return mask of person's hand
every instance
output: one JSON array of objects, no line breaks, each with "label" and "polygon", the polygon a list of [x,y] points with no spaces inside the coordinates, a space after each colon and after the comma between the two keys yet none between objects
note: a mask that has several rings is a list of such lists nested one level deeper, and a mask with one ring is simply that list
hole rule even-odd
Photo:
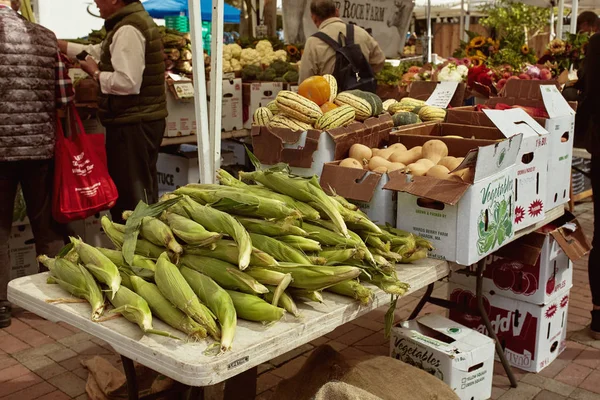
[{"label": "person's hand", "polygon": [[68,42],[64,40],[58,40],[58,46],[61,53],[67,54],[67,52]]},{"label": "person's hand", "polygon": [[89,56],[85,59],[87,60],[80,61],[80,65],[82,70],[83,70],[87,73],[92,77],[94,77],[96,73],[99,69],[98,65],[94,59],[90,56]]}]

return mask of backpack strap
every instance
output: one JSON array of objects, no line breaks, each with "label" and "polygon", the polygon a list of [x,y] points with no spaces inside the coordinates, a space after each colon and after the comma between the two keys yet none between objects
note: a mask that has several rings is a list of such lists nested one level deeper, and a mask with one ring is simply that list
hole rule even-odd
[{"label": "backpack strap", "polygon": [[329,36],[323,32],[318,32],[314,34],[313,35],[313,36],[320,39],[326,43],[336,51],[336,52],[340,50],[342,46]]},{"label": "backpack strap", "polygon": [[349,46],[354,44],[354,25],[352,24],[346,24],[347,29],[346,36],[346,46]]}]

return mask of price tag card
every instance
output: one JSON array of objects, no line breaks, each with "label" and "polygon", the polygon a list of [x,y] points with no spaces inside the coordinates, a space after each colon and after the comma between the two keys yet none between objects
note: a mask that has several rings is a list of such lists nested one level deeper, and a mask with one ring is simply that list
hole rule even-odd
[{"label": "price tag card", "polygon": [[428,105],[443,108],[447,108],[457,89],[459,82],[440,82],[436,87],[434,91],[425,103]]},{"label": "price tag card", "polygon": [[191,82],[178,82],[173,84],[175,90],[179,99],[185,99],[194,98],[194,90],[193,83]]},{"label": "price tag card", "polygon": [[540,88],[542,96],[543,101],[547,112],[550,118],[554,118],[569,115],[574,115],[575,112],[568,103],[555,85],[541,85]]}]

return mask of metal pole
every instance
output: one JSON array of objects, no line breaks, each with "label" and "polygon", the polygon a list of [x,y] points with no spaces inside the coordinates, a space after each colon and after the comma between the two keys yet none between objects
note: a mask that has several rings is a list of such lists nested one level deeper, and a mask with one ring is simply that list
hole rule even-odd
[{"label": "metal pole", "polygon": [[[470,29],[470,12],[471,0],[467,0],[467,8],[466,12],[465,23],[464,27],[465,31],[471,30]],[[465,34],[468,39],[468,36],[465,32]]]},{"label": "metal pole", "polygon": [[562,40],[563,36],[564,14],[564,0],[559,0],[558,5],[557,29],[556,30],[557,38]]},{"label": "metal pole", "polygon": [[554,39],[556,35],[555,32],[555,27],[554,22],[555,18],[554,11],[554,7],[551,8],[550,25],[550,30],[549,39],[552,40]]},{"label": "metal pole", "polygon": [[460,18],[459,27],[459,36],[460,40],[468,40],[466,39],[465,26],[465,17],[464,0],[461,0]]},{"label": "metal pole", "polygon": [[195,113],[199,163],[199,174],[201,183],[213,183],[215,176],[212,163],[206,161],[212,160],[208,120],[208,115],[206,85],[206,80],[204,66],[204,53],[202,35],[202,25],[200,0],[188,0],[189,15],[192,41],[192,49],[195,59],[193,63],[194,89]]},{"label": "metal pole", "polygon": [[570,31],[571,34],[576,34],[577,32],[577,25],[576,21],[577,21],[579,1],[577,0],[572,0],[571,16]]},{"label": "metal pole", "polygon": [[427,5],[427,62],[430,63],[432,62],[432,36],[431,15],[431,0],[428,0]]},{"label": "metal pole", "polygon": [[221,137],[222,115],[222,97],[223,71],[222,64],[224,24],[224,0],[213,0],[212,5],[212,17],[211,58],[210,87],[210,99],[211,99],[209,112],[210,140],[212,157],[210,158],[213,169],[213,174],[212,179],[216,179],[216,171],[220,168],[221,158]]}]

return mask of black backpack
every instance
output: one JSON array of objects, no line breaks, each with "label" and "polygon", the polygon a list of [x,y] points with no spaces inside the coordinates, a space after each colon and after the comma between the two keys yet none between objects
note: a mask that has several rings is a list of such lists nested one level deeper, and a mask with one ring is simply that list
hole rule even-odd
[{"label": "black backpack", "polygon": [[354,42],[354,24],[346,24],[347,28],[347,34],[345,40],[345,45],[342,45],[342,34],[340,33],[337,42],[329,36],[322,32],[318,32],[313,35],[326,43],[336,51],[336,60],[333,75],[336,79],[339,91],[358,89],[375,93],[377,86],[373,70],[362,52],[361,47]]}]

